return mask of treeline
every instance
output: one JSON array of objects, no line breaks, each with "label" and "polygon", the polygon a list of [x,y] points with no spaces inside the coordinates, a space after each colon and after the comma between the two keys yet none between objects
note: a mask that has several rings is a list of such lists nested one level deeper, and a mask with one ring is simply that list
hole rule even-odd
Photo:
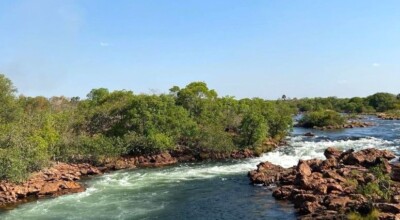
[{"label": "treeline", "polygon": [[326,110],[332,110],[337,112],[346,113],[372,113],[381,112],[396,111],[400,111],[400,94],[396,95],[388,93],[384,93],[376,93],[370,96],[363,98],[359,97],[347,98],[338,98],[334,97],[320,98],[314,98],[294,99],[286,100],[293,108],[297,108],[301,112],[306,112]]},{"label": "treeline", "polygon": [[52,97],[53,98],[16,96],[16,90],[11,81],[4,76],[0,74],[0,178],[15,181],[22,181],[32,172],[49,165],[50,161],[83,162],[101,164],[108,160],[122,156],[152,154],[182,148],[188,149],[194,153],[205,151],[210,152],[227,152],[247,148],[262,152],[267,150],[266,142],[270,139],[278,140],[286,136],[292,127],[292,116],[297,110],[284,100],[268,101],[259,98],[238,100],[231,97],[219,97],[217,93],[202,82],[194,82],[181,89],[176,86],[170,89],[170,93],[158,95],[135,94],[131,91],[122,90],[109,92],[106,88],[93,89],[83,101],[78,98]]}]

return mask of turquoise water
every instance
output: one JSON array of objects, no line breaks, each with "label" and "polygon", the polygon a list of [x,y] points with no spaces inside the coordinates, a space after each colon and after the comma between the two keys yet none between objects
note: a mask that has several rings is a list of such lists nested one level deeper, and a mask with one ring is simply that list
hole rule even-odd
[{"label": "turquoise water", "polygon": [[288,203],[277,202],[272,198],[270,189],[250,185],[246,175],[249,170],[255,169],[257,164],[262,161],[269,161],[287,167],[295,165],[299,159],[322,158],[324,149],[331,146],[335,146],[344,149],[353,148],[357,150],[372,147],[394,150],[397,154],[400,143],[400,123],[393,121],[377,121],[373,118],[367,119],[377,122],[378,126],[367,128],[351,129],[333,132],[323,131],[314,131],[317,136],[312,138],[302,137],[301,134],[310,131],[302,129],[295,129],[286,146],[266,154],[259,158],[215,163],[203,163],[183,164],[171,167],[151,169],[140,169],[129,171],[120,171],[89,179],[84,182],[87,187],[86,192],[41,200],[21,205],[18,208],[0,213],[0,219],[14,220],[27,219],[171,219],[296,219],[292,205]]}]

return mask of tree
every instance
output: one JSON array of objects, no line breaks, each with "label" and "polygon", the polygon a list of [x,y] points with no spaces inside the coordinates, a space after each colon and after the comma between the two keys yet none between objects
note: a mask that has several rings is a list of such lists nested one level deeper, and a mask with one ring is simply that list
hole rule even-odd
[{"label": "tree", "polygon": [[193,82],[188,85],[184,88],[178,91],[177,96],[177,104],[182,106],[188,110],[192,116],[196,117],[200,115],[207,107],[209,103],[214,101],[217,97],[217,93],[215,91],[208,88],[206,83],[202,82]]},{"label": "tree", "polygon": [[382,112],[394,109],[397,102],[396,97],[395,95],[388,93],[377,93],[373,95],[367,97],[368,104],[373,107],[376,111],[381,112]]},{"label": "tree", "polygon": [[244,116],[240,126],[239,128],[241,140],[242,140],[242,145],[245,146],[252,146],[257,147],[255,146],[259,145],[266,139],[268,130],[267,124],[263,116],[260,114],[256,112],[249,112]]},{"label": "tree", "polygon": [[0,74],[0,101],[1,105],[0,112],[0,123],[5,123],[13,121],[16,117],[18,113],[18,108],[16,100],[15,94],[17,90],[13,85],[11,81],[2,74]]}]

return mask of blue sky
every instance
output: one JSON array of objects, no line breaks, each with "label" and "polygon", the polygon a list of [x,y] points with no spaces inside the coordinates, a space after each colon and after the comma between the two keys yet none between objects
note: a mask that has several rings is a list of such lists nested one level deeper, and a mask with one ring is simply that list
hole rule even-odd
[{"label": "blue sky", "polygon": [[170,0],[120,0],[116,1],[100,0],[2,0],[0,4],[0,72],[9,77],[21,93],[34,96],[41,95],[47,96],[60,95],[84,97],[93,88],[105,87],[111,90],[128,89],[137,93],[166,92],[174,85],[183,86],[192,81],[204,81],[221,95],[232,95],[239,98],[248,97],[277,98],[284,94],[290,97],[317,97],[336,96],[341,97],[364,96],[380,91],[400,93],[400,0],[379,1],[375,0],[304,0],[300,1],[270,0],[237,1],[233,0]]}]

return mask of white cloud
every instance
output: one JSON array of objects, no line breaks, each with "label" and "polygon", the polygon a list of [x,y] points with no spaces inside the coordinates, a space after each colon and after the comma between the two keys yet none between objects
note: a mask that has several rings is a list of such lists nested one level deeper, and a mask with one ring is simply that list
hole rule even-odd
[{"label": "white cloud", "polygon": [[345,84],[348,84],[348,81],[346,80],[338,80],[337,83],[339,84],[343,84],[341,85]]},{"label": "white cloud", "polygon": [[104,47],[108,47],[109,45],[109,43],[105,42],[100,42],[100,46]]},{"label": "white cloud", "polygon": [[372,66],[374,67],[378,67],[382,64],[378,63],[373,63]]}]

